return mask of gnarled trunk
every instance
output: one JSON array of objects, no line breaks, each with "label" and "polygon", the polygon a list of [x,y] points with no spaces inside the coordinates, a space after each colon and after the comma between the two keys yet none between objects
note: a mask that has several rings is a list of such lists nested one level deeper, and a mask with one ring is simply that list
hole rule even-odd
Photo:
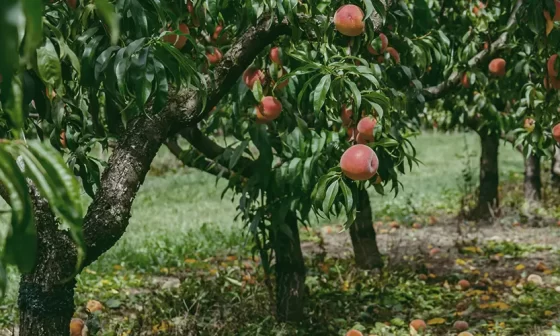
[{"label": "gnarled trunk", "polygon": [[533,203],[541,201],[541,193],[542,185],[541,181],[540,156],[533,153],[528,157],[526,157],[524,161],[525,165],[524,180],[524,193],[525,201],[529,203]]},{"label": "gnarled trunk", "polygon": [[560,189],[560,145],[555,145],[554,148],[554,155],[552,159],[551,172],[551,177],[552,187],[555,188]]},{"label": "gnarled trunk", "polygon": [[356,218],[354,222],[350,227],[350,234],[352,242],[356,265],[360,268],[365,269],[373,269],[383,267],[383,261],[377,245],[376,234],[373,225],[372,211],[369,196],[367,190],[363,189],[359,192],[358,199],[358,210]]},{"label": "gnarled trunk", "polygon": [[479,134],[481,142],[480,173],[479,181],[478,200],[477,206],[473,210],[471,214],[474,219],[489,219],[492,215],[492,210],[490,210],[499,206],[498,189],[499,182],[498,161],[499,139],[499,135],[488,130],[483,129]]},{"label": "gnarled trunk", "polygon": [[278,229],[274,242],[274,247],[276,262],[275,266],[277,287],[276,292],[276,301],[277,317],[279,321],[295,322],[300,321],[303,317],[305,286],[305,273],[306,273],[303,256],[301,248],[296,214],[292,212],[288,212],[285,220],[291,234]]},{"label": "gnarled trunk", "polygon": [[69,335],[69,323],[74,311],[74,291],[75,281],[72,276],[76,266],[77,255],[71,238],[66,231],[59,230],[58,223],[46,200],[40,196],[36,189],[32,185],[31,190],[31,197],[33,202],[38,241],[37,260],[35,269],[30,273],[21,276],[18,302],[20,313],[20,336],[47,336],[58,335],[62,336]]}]

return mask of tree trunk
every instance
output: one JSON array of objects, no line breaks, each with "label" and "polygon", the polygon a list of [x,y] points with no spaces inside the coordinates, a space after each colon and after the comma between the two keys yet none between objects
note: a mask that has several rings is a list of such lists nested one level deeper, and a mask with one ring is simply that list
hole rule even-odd
[{"label": "tree trunk", "polygon": [[560,146],[555,144],[554,149],[554,155],[552,159],[551,172],[551,177],[552,187],[555,188],[560,189]]},{"label": "tree trunk", "polygon": [[533,203],[541,201],[541,189],[542,185],[541,180],[540,156],[533,154],[532,153],[529,157],[525,158],[524,189],[524,193],[525,201],[529,203]]},{"label": "tree trunk", "polygon": [[365,269],[373,269],[383,267],[383,261],[376,242],[376,234],[373,225],[372,211],[369,196],[366,189],[362,189],[358,196],[358,212],[355,221],[350,227],[350,232],[355,258],[356,265],[360,268]]},{"label": "tree trunk", "polygon": [[492,216],[492,209],[499,207],[498,190],[499,180],[498,163],[499,135],[487,130],[483,130],[479,133],[481,142],[480,173],[478,199],[477,205],[471,214],[474,219],[490,219]]},{"label": "tree trunk", "polygon": [[76,268],[77,253],[72,240],[67,231],[59,230],[59,224],[45,199],[41,197],[35,187],[31,185],[31,198],[33,202],[35,223],[37,230],[37,259],[35,269],[30,273],[21,276],[18,302],[20,313],[20,331],[19,336],[48,336],[57,335],[64,336],[69,335],[69,323],[74,311],[74,291],[75,281],[72,276]]},{"label": "tree trunk", "polygon": [[292,212],[288,212],[285,220],[290,232],[288,233],[278,229],[274,244],[276,263],[275,267],[277,284],[276,297],[276,301],[277,317],[279,321],[294,322],[298,322],[303,318],[303,314],[305,287],[305,267],[300,242],[297,219],[296,215]]}]

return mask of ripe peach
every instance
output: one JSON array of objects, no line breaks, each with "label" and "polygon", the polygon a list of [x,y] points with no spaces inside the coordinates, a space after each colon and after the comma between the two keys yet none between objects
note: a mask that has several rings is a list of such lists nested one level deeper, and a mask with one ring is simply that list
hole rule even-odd
[{"label": "ripe peach", "polygon": [[458,331],[464,331],[468,329],[469,327],[468,323],[464,321],[456,321],[454,324],[454,328]]},{"label": "ripe peach", "polygon": [[484,42],[484,50],[488,50],[489,48],[489,44],[486,40],[486,42]]},{"label": "ripe peach", "polygon": [[373,141],[374,139],[371,137],[369,137],[361,133],[358,133],[355,138],[356,142],[356,143],[360,144],[364,144],[364,145],[368,143]]},{"label": "ripe peach", "polygon": [[470,86],[470,82],[469,77],[467,73],[464,73],[461,79],[461,83],[464,88],[469,88]]},{"label": "ripe peach", "polygon": [[390,55],[393,59],[396,64],[400,64],[400,55],[397,50],[391,47],[388,47],[386,50]]},{"label": "ripe peach", "polygon": [[555,16],[551,20],[550,16],[550,12],[546,10],[542,12],[547,20],[556,21],[560,21],[560,0],[556,0],[555,3],[555,8],[556,6],[555,12]]},{"label": "ripe peach", "polygon": [[350,179],[361,181],[371,179],[376,174],[379,164],[379,162],[376,153],[368,146],[361,144],[356,144],[346,150],[341,157],[340,164],[343,173]]},{"label": "ripe peach", "polygon": [[270,51],[270,58],[272,62],[277,64],[282,66],[281,51],[278,47],[272,47]]},{"label": "ripe peach", "polygon": [[552,135],[555,141],[559,143],[560,143],[560,123],[556,125],[555,125],[552,130]]},{"label": "ripe peach", "polygon": [[219,63],[222,59],[222,55],[223,56],[221,52],[218,48],[214,48],[213,52],[211,53],[206,53],[206,56],[210,64],[215,64]]},{"label": "ripe peach", "polygon": [[261,81],[261,82],[265,79],[265,75],[264,74],[260,69],[254,67],[250,67],[244,71],[243,76],[243,80],[247,86],[251,89],[252,89],[255,82],[257,81]]},{"label": "ripe peach", "polygon": [[77,0],[66,0],[68,6],[72,9],[76,9],[77,7]]},{"label": "ripe peach", "polygon": [[366,116],[361,119],[358,124],[357,127],[358,132],[361,134],[365,141],[366,140],[373,140],[374,138],[374,129],[377,123],[377,121],[374,117],[370,116]]},{"label": "ripe peach", "polygon": [[556,79],[557,78],[550,77],[548,81],[549,83],[549,89],[552,88],[558,90],[560,90],[560,78]]},{"label": "ripe peach", "polygon": [[347,108],[344,104],[342,107],[341,114],[342,123],[344,126],[348,126],[352,123],[352,119],[353,113],[351,108]]},{"label": "ripe peach", "polygon": [[282,105],[279,100],[272,96],[266,96],[262,98],[261,102],[258,107],[257,115],[260,113],[267,121],[271,121],[278,118],[282,110]]},{"label": "ripe peach", "polygon": [[72,318],[70,324],[70,336],[82,336],[82,331],[84,328],[85,324],[83,320],[78,318]]},{"label": "ripe peach", "polygon": [[346,334],[346,336],[363,336],[363,335],[360,331],[353,329],[351,330],[349,330]]},{"label": "ripe peach", "polygon": [[[163,41],[173,44],[178,50],[182,49],[185,45],[187,41],[187,37],[185,36],[173,34],[170,34],[163,37]],[[184,34],[189,34],[189,30],[186,24],[182,22],[179,26],[179,30]],[[173,31],[176,29],[174,29],[170,27],[167,31]]]},{"label": "ripe peach", "polygon": [[103,306],[99,301],[93,300],[89,300],[86,305],[86,309],[91,313],[93,313],[97,311],[102,311],[104,307]]},{"label": "ripe peach", "polygon": [[214,33],[213,32],[212,38],[214,41],[218,40],[218,36],[219,37],[222,30],[223,30],[223,26],[221,25],[217,25],[219,26],[216,26]]},{"label": "ripe peach", "polygon": [[379,38],[381,41],[381,46],[379,50],[374,49],[374,47],[370,44],[368,44],[367,48],[368,50],[371,54],[376,56],[384,53],[386,50],[388,46],[388,39],[386,35],[382,33],[379,34]]},{"label": "ripe peach", "polygon": [[364,21],[364,14],[362,10],[357,5],[342,5],[336,12],[334,16],[334,23],[337,30],[342,34],[348,36],[357,36],[363,33],[365,26]]},{"label": "ripe peach", "polygon": [[506,73],[506,62],[504,59],[500,58],[496,58],[491,61],[489,65],[489,71],[492,75],[500,77],[504,76]]},{"label": "ripe peach", "polygon": [[534,130],[535,126],[535,120],[531,118],[526,118],[524,121],[524,127],[528,132],[532,132]]},{"label": "ripe peach", "polygon": [[458,282],[458,284],[461,288],[462,290],[466,290],[470,288],[470,282],[467,280],[463,279]]},{"label": "ripe peach", "polygon": [[66,135],[64,130],[62,130],[60,134],[60,143],[62,148],[67,148],[67,144]]},{"label": "ripe peach", "polygon": [[426,322],[420,319],[416,319],[416,320],[411,321],[409,325],[412,328],[416,331],[422,331],[426,330],[427,327]]},{"label": "ripe peach", "polygon": [[[555,66],[558,56],[558,54],[553,54],[549,59],[547,63],[547,68],[549,77],[556,78],[558,77],[558,71],[556,67]],[[560,66],[558,67],[559,69],[560,67]]]},{"label": "ripe peach", "polygon": [[430,257],[433,257],[441,252],[442,251],[438,248],[432,248],[429,253]]}]

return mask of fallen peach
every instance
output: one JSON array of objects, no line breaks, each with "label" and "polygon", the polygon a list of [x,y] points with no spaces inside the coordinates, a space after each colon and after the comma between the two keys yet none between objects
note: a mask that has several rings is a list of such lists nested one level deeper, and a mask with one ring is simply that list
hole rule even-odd
[{"label": "fallen peach", "polygon": [[420,319],[416,319],[416,320],[411,321],[409,325],[412,328],[416,331],[422,331],[426,330],[427,327],[426,322]]}]

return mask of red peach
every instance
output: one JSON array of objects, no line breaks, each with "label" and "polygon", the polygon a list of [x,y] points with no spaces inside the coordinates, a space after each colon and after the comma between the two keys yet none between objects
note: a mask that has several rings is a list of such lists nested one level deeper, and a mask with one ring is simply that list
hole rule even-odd
[{"label": "red peach", "polygon": [[552,134],[555,141],[556,139],[556,142],[560,143],[560,123],[556,125],[555,125],[552,130]]},{"label": "red peach", "polygon": [[343,105],[341,113],[342,124],[345,126],[348,126],[352,123],[352,119],[353,113],[351,108],[348,108],[344,105]]},{"label": "red peach", "polygon": [[281,51],[278,47],[272,47],[270,51],[270,58],[272,62],[277,64],[282,66]]},{"label": "red peach", "polygon": [[400,55],[397,50],[391,47],[388,47],[386,50],[390,55],[393,59],[396,64],[400,64]]},{"label": "red peach", "polygon": [[484,42],[484,50],[488,50],[489,48],[489,43],[488,42]]},{"label": "red peach", "polygon": [[469,77],[467,73],[464,73],[461,80],[461,83],[464,88],[469,88],[470,86],[470,82]]},{"label": "red peach", "polygon": [[374,129],[377,123],[377,121],[374,117],[370,116],[366,116],[361,119],[358,124],[357,127],[358,132],[361,134],[365,141],[366,140],[373,140],[374,138]]},{"label": "red peach", "polygon": [[547,20],[556,21],[560,21],[560,0],[556,0],[555,3],[555,13],[554,18],[551,19],[550,16],[550,12],[546,10],[542,12]]},{"label": "red peach", "polygon": [[416,331],[422,331],[426,330],[427,326],[425,322],[424,321],[420,319],[416,319],[416,320],[411,321],[409,325],[412,328]]},{"label": "red peach", "polygon": [[463,290],[468,290],[466,289],[470,288],[470,282],[467,280],[463,279],[459,281],[458,284],[461,288]]},{"label": "red peach", "polygon": [[381,47],[379,50],[375,50],[373,46],[370,44],[369,43],[367,48],[368,50],[371,54],[376,56],[381,54],[385,52],[388,46],[388,39],[385,34],[381,33],[379,34],[379,38],[381,41]]},{"label": "red peach", "polygon": [[264,79],[265,79],[265,75],[264,74],[260,69],[254,67],[250,67],[244,71],[243,76],[242,76],[245,83],[250,89],[252,89],[255,82],[257,81],[261,81],[261,84]]},{"label": "red peach", "polygon": [[278,118],[282,110],[282,105],[279,100],[272,96],[266,96],[262,98],[262,99],[257,109],[257,115],[260,113],[262,117],[268,121],[272,121]]},{"label": "red peach", "polygon": [[70,336],[82,336],[82,331],[84,328],[85,324],[83,320],[78,318],[72,318],[70,324]]},{"label": "red peach", "polygon": [[363,335],[360,331],[353,329],[347,332],[345,336],[363,336]]},{"label": "red peach", "polygon": [[469,327],[468,323],[464,321],[456,321],[454,324],[454,328],[459,331],[464,331],[468,329]]},{"label": "red peach", "polygon": [[215,30],[212,36],[212,37],[214,41],[218,40],[218,36],[219,37],[222,30],[223,30],[223,26],[219,25],[217,26],[216,26]]},{"label": "red peach", "polygon": [[62,148],[67,148],[67,144],[66,135],[64,130],[62,130],[60,134],[60,143]]},{"label": "red peach", "polygon": [[551,77],[556,78],[558,77],[558,71],[556,67],[555,66],[558,56],[558,54],[555,54],[551,56],[548,61],[547,64],[548,75]]},{"label": "red peach", "polygon": [[356,144],[346,150],[341,157],[340,166],[344,175],[353,180],[361,181],[371,179],[376,174],[379,164],[379,162],[376,153],[368,146],[361,144]]},{"label": "red peach", "polygon": [[532,118],[526,118],[524,121],[524,127],[528,132],[532,132],[534,130],[535,126],[535,120]]},{"label": "red peach", "polygon": [[364,21],[364,14],[362,10],[358,6],[354,5],[342,5],[336,12],[334,16],[334,23],[337,30],[342,34],[348,36],[357,36],[363,33],[365,26]]},{"label": "red peach", "polygon": [[496,58],[491,61],[489,65],[489,72],[493,75],[500,77],[504,76],[506,73],[506,62],[504,59],[500,58]]},{"label": "red peach", "polygon": [[[187,41],[187,37],[185,36],[173,34],[170,34],[163,37],[163,41],[173,44],[178,50],[182,49],[185,45]],[[189,30],[186,24],[182,22],[179,26],[179,30],[184,34],[189,34]],[[176,29],[174,29],[170,27],[167,31],[173,31]]]},{"label": "red peach", "polygon": [[206,56],[210,64],[215,64],[219,63],[222,59],[222,55],[223,56],[221,52],[218,48],[214,48],[213,53],[206,53]]}]

